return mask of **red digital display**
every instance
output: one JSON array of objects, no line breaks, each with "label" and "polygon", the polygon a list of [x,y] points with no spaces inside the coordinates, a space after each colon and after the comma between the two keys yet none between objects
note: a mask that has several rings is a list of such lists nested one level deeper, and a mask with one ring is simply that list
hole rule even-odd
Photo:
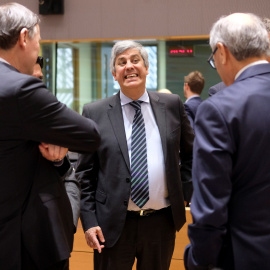
[{"label": "red digital display", "polygon": [[172,56],[193,56],[193,48],[189,47],[190,48],[184,47],[170,47],[169,50],[169,55]]}]

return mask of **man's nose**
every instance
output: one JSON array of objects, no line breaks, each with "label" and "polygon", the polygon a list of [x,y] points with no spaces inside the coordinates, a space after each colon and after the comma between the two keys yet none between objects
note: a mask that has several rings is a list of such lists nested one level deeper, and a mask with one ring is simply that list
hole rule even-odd
[{"label": "man's nose", "polygon": [[133,67],[133,63],[131,61],[127,61],[126,65],[126,69],[132,69]]}]

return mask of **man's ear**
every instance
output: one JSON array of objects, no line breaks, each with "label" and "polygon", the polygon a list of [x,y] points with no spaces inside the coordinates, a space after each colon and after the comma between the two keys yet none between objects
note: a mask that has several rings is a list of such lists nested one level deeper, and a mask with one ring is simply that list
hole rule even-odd
[{"label": "man's ear", "polygon": [[28,30],[25,28],[23,28],[20,33],[18,40],[19,45],[24,48],[25,48],[27,42],[28,34]]},{"label": "man's ear", "polygon": [[217,42],[218,54],[220,59],[220,63],[224,65],[227,63],[228,59],[228,51],[227,47],[223,44],[219,42],[218,44]]},{"label": "man's ear", "polygon": [[114,78],[115,81],[117,81],[116,77],[116,73],[112,72],[112,74]]}]

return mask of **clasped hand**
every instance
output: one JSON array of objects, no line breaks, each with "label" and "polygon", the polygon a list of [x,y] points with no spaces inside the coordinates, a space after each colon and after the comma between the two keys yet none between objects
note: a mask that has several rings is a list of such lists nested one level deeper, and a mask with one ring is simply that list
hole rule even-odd
[{"label": "clasped hand", "polygon": [[43,157],[50,161],[57,162],[61,161],[66,155],[68,151],[68,148],[65,148],[63,147],[50,144],[47,144],[42,142],[39,146],[39,149]]}]

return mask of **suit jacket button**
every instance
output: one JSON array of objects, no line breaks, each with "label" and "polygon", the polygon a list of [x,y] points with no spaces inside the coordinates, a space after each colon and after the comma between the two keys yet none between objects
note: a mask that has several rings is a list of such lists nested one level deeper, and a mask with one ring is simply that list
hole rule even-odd
[{"label": "suit jacket button", "polygon": [[126,178],[126,182],[129,183],[130,181],[130,179],[128,178]]},{"label": "suit jacket button", "polygon": [[128,201],[126,199],[124,202],[125,207],[126,206],[128,205]]}]

